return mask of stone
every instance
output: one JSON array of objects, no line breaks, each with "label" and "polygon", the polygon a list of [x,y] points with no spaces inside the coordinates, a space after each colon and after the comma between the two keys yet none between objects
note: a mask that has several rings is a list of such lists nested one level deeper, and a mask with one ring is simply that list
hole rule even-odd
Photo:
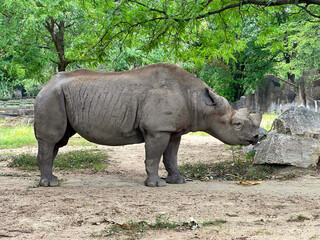
[{"label": "stone", "polygon": [[275,119],[271,131],[266,139],[260,142],[260,144],[255,156],[254,161],[255,164],[282,164],[295,166],[304,168],[313,167],[320,165],[320,114],[304,107],[295,107],[288,110]]},{"label": "stone", "polygon": [[320,69],[311,69],[311,70],[304,72],[300,79],[298,81],[298,95],[296,99],[296,103],[298,106],[301,105],[309,107],[307,108],[313,109],[317,111],[320,111]]},{"label": "stone", "polygon": [[273,124],[272,129],[274,129],[276,133],[283,134],[291,135],[308,136],[313,133],[314,134],[320,134],[320,114],[309,109],[305,107],[295,107],[288,110],[274,120]]},{"label": "stone", "polygon": [[320,145],[319,140],[309,137],[304,137],[281,134],[275,133],[271,133],[265,140],[261,142],[255,156],[254,161],[255,164],[279,164],[290,165],[305,168],[314,167],[319,164],[320,150]]},{"label": "stone", "polygon": [[291,85],[285,84],[281,85],[281,84],[277,78],[273,76],[268,76],[263,79],[260,82],[257,86],[255,91],[255,95],[257,111],[260,111],[270,113],[272,112],[279,113],[281,112],[289,106],[293,106],[295,99],[296,95],[294,91],[294,87],[290,86]]}]

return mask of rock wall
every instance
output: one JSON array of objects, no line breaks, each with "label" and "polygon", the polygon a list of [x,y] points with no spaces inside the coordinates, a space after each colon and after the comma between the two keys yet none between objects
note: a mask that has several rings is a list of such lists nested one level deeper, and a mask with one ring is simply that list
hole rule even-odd
[{"label": "rock wall", "polygon": [[4,101],[0,101],[0,119],[5,119],[5,125],[13,126],[20,125],[32,125],[33,123],[33,117],[34,113],[33,100],[23,100],[21,101],[9,101],[11,102]]},{"label": "rock wall", "polygon": [[308,70],[310,71],[304,73],[298,82],[298,88],[299,86],[298,95],[296,101],[297,105],[300,106],[305,106],[310,109],[312,109],[316,111],[320,111],[320,70],[316,70],[314,69],[312,70]]},{"label": "rock wall", "polygon": [[285,83],[280,84],[279,80],[275,77],[269,76],[263,79],[257,86],[254,94],[247,95],[242,97],[239,101],[231,104],[236,109],[247,107],[250,112],[260,112],[269,113],[274,112],[278,114],[294,106],[305,106],[310,109],[320,112],[320,70],[310,70],[301,77],[298,82],[298,92],[295,87]]}]

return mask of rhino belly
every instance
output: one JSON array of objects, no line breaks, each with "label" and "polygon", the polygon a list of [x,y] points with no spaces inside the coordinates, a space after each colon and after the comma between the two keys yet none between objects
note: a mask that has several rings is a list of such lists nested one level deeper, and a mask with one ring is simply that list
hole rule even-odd
[{"label": "rhino belly", "polygon": [[129,93],[125,88],[117,89],[117,92],[112,88],[97,88],[90,91],[81,92],[81,89],[73,87],[71,91],[66,91],[65,95],[67,115],[69,122],[76,132],[89,141],[100,144],[113,146],[140,143],[144,141],[142,133],[138,128],[138,97]]}]

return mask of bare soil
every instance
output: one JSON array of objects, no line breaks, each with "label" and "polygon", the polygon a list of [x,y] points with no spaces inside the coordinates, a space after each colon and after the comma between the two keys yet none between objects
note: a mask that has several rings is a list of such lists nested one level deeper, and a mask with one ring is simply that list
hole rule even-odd
[{"label": "bare soil", "polygon": [[[37,187],[39,172],[28,172],[7,167],[8,159],[2,157],[0,163],[0,238],[7,239],[151,239],[239,239],[320,239],[320,174],[314,171],[307,171],[299,177],[292,180],[283,181],[275,180],[262,181],[261,184],[247,187],[239,185],[232,181],[192,181],[179,185],[170,185],[160,188],[147,188],[143,184],[145,178],[144,163],[144,144],[119,147],[96,147],[109,152],[110,162],[107,172],[93,173],[89,171],[66,172],[62,171],[54,173],[63,180],[60,187],[47,188]],[[187,135],[183,139],[179,154],[179,163],[201,161],[205,162],[231,159],[231,152],[225,150],[225,145],[211,137]],[[167,222],[189,222],[191,217],[198,222],[199,227],[192,230],[185,227],[170,229],[156,229],[133,233],[129,233],[123,229],[111,234],[110,229],[113,225],[144,221],[152,224],[159,215]],[[203,226],[202,223],[221,219],[227,222],[216,225]],[[11,153],[36,152],[35,148],[25,148],[11,151]],[[161,165],[161,175],[165,176],[165,170]],[[63,151],[75,149],[67,146]],[[0,155],[8,152],[8,150],[1,150]]]}]

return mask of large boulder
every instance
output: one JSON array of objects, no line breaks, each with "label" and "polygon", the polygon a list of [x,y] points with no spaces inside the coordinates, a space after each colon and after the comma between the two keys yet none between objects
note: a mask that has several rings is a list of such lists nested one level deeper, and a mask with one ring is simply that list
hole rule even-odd
[{"label": "large boulder", "polygon": [[254,163],[257,164],[280,164],[291,165],[304,168],[313,167],[319,165],[320,155],[320,114],[303,107],[298,107],[296,108],[291,108],[275,119],[272,130],[266,139],[261,142],[255,156]]}]

